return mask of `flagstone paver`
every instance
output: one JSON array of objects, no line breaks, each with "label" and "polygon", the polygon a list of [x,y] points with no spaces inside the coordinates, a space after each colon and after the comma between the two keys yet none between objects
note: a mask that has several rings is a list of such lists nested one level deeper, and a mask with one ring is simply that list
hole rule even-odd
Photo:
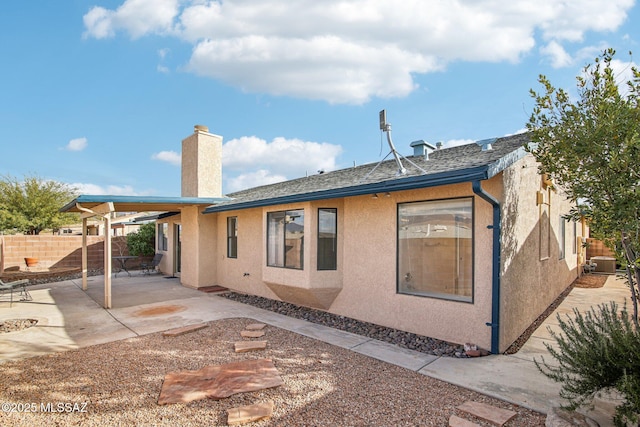
[{"label": "flagstone paver", "polygon": [[274,408],[274,401],[268,401],[266,402],[234,408],[227,409],[228,417],[227,424],[231,425],[240,424],[256,421],[269,417],[272,415]]},{"label": "flagstone paver", "polygon": [[455,415],[451,415],[449,419],[449,427],[480,427],[479,425],[473,422],[459,417]]},{"label": "flagstone paver", "polygon": [[244,330],[240,333],[242,337],[247,338],[257,338],[261,337],[265,335],[265,331],[253,330]]},{"label": "flagstone paver", "polygon": [[195,324],[173,329],[163,332],[162,336],[169,337],[173,337],[196,331],[207,327],[209,326],[203,323],[201,324]]},{"label": "flagstone paver", "polygon": [[235,353],[242,353],[246,352],[262,350],[266,349],[267,341],[239,341],[235,343]]},{"label": "flagstone paver", "polygon": [[517,414],[516,412],[496,407],[483,403],[471,401],[468,401],[457,407],[458,409],[499,426],[502,426]]},{"label": "flagstone paver", "polygon": [[230,396],[234,394],[260,390],[280,386],[283,382],[278,371],[270,359],[259,359],[231,363],[222,365],[211,365],[195,371],[183,371],[166,373],[158,401],[159,405],[182,402],[183,403],[209,398],[219,400]]},{"label": "flagstone paver", "polygon": [[245,327],[246,330],[261,330],[265,328],[267,324],[263,323],[252,323],[254,324],[250,324]]}]

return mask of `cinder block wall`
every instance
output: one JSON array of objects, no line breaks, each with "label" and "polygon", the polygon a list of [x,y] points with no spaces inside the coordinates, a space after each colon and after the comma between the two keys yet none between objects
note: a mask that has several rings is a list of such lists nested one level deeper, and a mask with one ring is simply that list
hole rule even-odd
[{"label": "cinder block wall", "polygon": [[587,238],[587,244],[586,255],[587,259],[597,256],[615,257],[615,255],[602,241],[595,239],[591,238]]},{"label": "cinder block wall", "polygon": [[[81,267],[82,241],[82,236],[28,235],[14,235],[10,236],[3,236],[4,242],[4,270],[17,267],[21,270],[26,270],[25,256],[39,259],[37,268]],[[104,264],[104,236],[87,236],[88,256],[88,269],[102,268]],[[112,237],[112,256],[128,255],[125,236]],[[133,263],[128,263],[129,266],[134,267]]]}]

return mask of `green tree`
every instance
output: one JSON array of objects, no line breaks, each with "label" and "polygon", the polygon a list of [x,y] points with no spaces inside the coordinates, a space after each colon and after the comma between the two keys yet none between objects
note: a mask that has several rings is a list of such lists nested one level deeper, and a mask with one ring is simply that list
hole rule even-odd
[{"label": "green tree", "polygon": [[155,254],[155,223],[147,223],[140,226],[138,230],[127,235],[127,245],[130,255],[135,256],[150,256]]},{"label": "green tree", "polygon": [[640,261],[638,257],[640,245],[640,74],[635,67],[628,66],[631,76],[624,86],[620,87],[613,67],[615,51],[610,48],[585,67],[581,76],[577,77],[577,96],[572,97],[568,92],[554,87],[544,75],[538,79],[544,89],[541,93],[530,90],[535,102],[535,107],[527,125],[532,142],[527,148],[540,163],[540,171],[549,174],[555,183],[578,206],[569,214],[575,219],[586,217],[595,236],[606,241],[612,248],[617,249],[619,260],[626,268],[633,306],[632,322],[628,321],[626,308],[619,314],[615,305],[600,307],[599,312],[589,312],[584,317],[576,311],[576,321],[560,322],[564,335],[554,335],[559,351],[547,345],[550,353],[560,364],[559,368],[550,367],[543,361],[538,366],[545,375],[562,384],[561,395],[569,399],[569,407],[573,409],[591,400],[598,391],[614,388],[624,396],[625,400],[616,410],[615,425],[624,425],[627,420],[637,422],[636,414],[640,411],[640,360],[638,328],[638,284],[640,280]]},{"label": "green tree", "polygon": [[540,93],[530,90],[535,102],[535,107],[527,126],[531,133],[532,144],[528,148],[540,163],[541,172],[549,174],[557,185],[579,206],[571,213],[575,220],[584,215],[588,219],[593,234],[617,248],[621,262],[627,269],[633,305],[634,322],[638,327],[638,284],[640,280],[640,261],[638,257],[640,233],[640,73],[637,68],[629,66],[631,76],[624,86],[619,87],[616,74],[612,66],[615,50],[608,49],[583,69],[583,76],[577,77],[577,97],[575,101],[565,90],[555,88],[545,76],[540,76],[539,81],[545,89]]},{"label": "green tree", "polygon": [[23,233],[36,235],[46,229],[54,230],[65,224],[77,220],[77,215],[59,212],[61,207],[75,198],[77,194],[77,190],[67,184],[51,180],[46,180],[34,175],[25,176],[22,181],[7,174],[0,179],[0,231],[15,231]]}]

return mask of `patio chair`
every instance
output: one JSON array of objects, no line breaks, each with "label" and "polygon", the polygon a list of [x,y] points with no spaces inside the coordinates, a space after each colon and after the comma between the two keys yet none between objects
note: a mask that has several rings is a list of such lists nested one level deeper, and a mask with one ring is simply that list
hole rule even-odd
[{"label": "patio chair", "polygon": [[162,253],[156,253],[153,258],[151,262],[143,262],[140,264],[142,271],[143,275],[150,275],[152,271],[155,272],[157,267],[160,263],[162,259],[163,255]]},{"label": "patio chair", "polygon": [[29,282],[29,279],[24,279],[12,282],[5,283],[0,278],[0,295],[4,295],[6,292],[10,292],[10,307],[12,307],[13,299],[13,294],[15,289],[20,289],[20,301],[31,301],[32,297],[26,287]]},{"label": "patio chair", "polygon": [[583,266],[583,272],[586,274],[592,273],[596,270],[597,266],[597,263],[593,262],[593,260],[589,259]]}]

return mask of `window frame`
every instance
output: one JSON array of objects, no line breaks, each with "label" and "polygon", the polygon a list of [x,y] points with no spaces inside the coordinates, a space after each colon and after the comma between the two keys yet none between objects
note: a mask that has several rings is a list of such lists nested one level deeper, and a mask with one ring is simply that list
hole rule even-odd
[{"label": "window frame", "polygon": [[227,258],[238,259],[238,241],[237,237],[238,225],[238,216],[228,216],[227,219]]},{"label": "window frame", "polygon": [[[337,270],[337,256],[338,222],[338,208],[318,208],[317,234],[316,253],[316,269],[319,271],[333,271]],[[321,212],[333,212],[333,226],[334,230],[333,239],[333,258],[328,262],[324,261],[321,268],[321,254],[324,254],[321,248]]]},{"label": "window frame", "polygon": [[[291,209],[267,212],[266,219],[267,223],[266,230],[266,263],[267,267],[282,268],[297,270],[304,270],[304,236],[305,232],[304,221],[305,210],[302,208],[297,209]],[[288,251],[286,249],[287,225],[286,218],[291,217],[302,218],[302,235],[299,249],[299,266],[294,266],[288,265],[287,256]],[[282,253],[276,254],[276,256],[281,255],[282,259],[281,263],[270,264],[270,260],[272,253],[270,246],[271,239],[270,238],[271,223],[270,219],[273,217],[284,219],[282,231],[282,243],[281,247]],[[301,215],[296,215],[297,213],[301,213]],[[295,223],[295,221],[291,221],[290,223]]]},{"label": "window frame", "polygon": [[[475,296],[475,250],[476,242],[475,223],[476,219],[475,204],[475,197],[471,196],[460,196],[447,198],[420,200],[398,203],[396,208],[397,212],[396,217],[396,294],[401,295],[431,298],[453,302],[457,302],[469,304],[474,304]],[[399,273],[400,267],[400,234],[401,230],[400,223],[400,210],[402,206],[407,205],[421,203],[433,203],[447,201],[458,201],[461,200],[466,200],[470,202],[471,225],[471,253],[470,257],[471,291],[471,296],[463,296],[434,292],[410,292],[401,289],[400,277]]]},{"label": "window frame", "polygon": [[162,223],[157,223],[156,231],[157,239],[157,251],[168,251],[168,223],[164,222]]}]

